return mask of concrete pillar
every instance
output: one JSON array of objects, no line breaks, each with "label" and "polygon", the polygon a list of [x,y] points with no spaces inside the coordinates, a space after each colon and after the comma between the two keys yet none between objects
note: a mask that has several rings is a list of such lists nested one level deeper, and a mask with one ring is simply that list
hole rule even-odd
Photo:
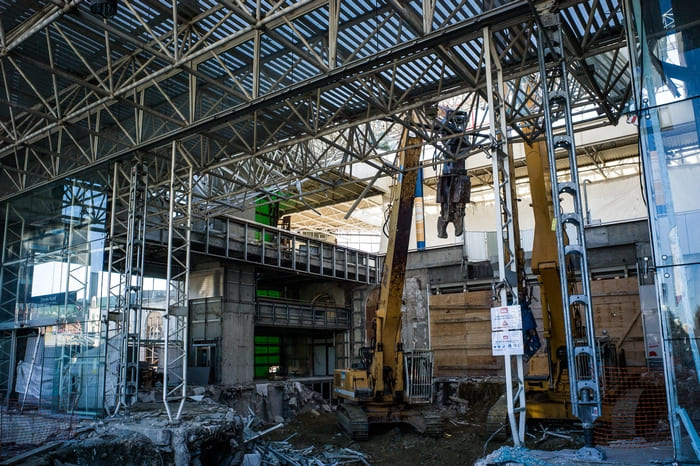
[{"label": "concrete pillar", "polygon": [[354,289],[352,295],[352,310],[350,340],[350,350],[349,359],[350,365],[360,362],[359,353],[360,355],[360,348],[369,344],[367,332],[367,302],[370,294],[377,286],[362,286]]},{"label": "concrete pillar", "polygon": [[255,292],[255,267],[245,264],[227,265],[224,275],[224,296],[222,314],[222,363],[222,384],[243,384],[252,382],[254,375]]},{"label": "concrete pillar", "polygon": [[406,351],[414,349],[430,349],[429,335],[429,328],[427,302],[427,289],[422,285],[422,281],[415,277],[406,278],[403,295],[402,318],[402,341]]}]

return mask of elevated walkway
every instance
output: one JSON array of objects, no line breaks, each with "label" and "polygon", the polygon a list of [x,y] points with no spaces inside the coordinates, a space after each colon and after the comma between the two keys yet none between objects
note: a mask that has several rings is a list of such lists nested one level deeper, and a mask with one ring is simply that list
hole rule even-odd
[{"label": "elevated walkway", "polygon": [[[235,260],[301,273],[367,284],[378,284],[381,273],[381,260],[378,255],[333,244],[310,238],[285,230],[242,219],[229,217],[212,219],[205,224],[194,223],[191,234],[191,253]],[[163,243],[163,238],[148,236],[149,242]]]}]

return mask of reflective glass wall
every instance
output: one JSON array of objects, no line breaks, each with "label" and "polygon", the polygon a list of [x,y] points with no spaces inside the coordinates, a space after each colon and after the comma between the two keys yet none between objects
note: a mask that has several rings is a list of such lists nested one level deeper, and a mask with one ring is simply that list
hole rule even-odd
[{"label": "reflective glass wall", "polygon": [[677,458],[682,461],[697,461],[700,457],[700,440],[697,433],[700,429],[700,196],[700,2],[684,0],[631,0],[626,3],[631,60],[634,65],[635,83],[634,111],[640,129],[640,153],[643,165],[656,269],[657,289],[665,352],[664,358],[669,404],[670,419]]},{"label": "reflective glass wall", "polygon": [[100,316],[108,295],[105,269],[106,263],[105,243],[108,232],[108,199],[110,192],[110,180],[106,171],[96,170],[90,174],[64,180],[2,204],[2,263],[0,269],[0,379],[4,400],[9,403],[37,406],[59,412],[95,413],[101,411],[104,380],[105,348]]}]

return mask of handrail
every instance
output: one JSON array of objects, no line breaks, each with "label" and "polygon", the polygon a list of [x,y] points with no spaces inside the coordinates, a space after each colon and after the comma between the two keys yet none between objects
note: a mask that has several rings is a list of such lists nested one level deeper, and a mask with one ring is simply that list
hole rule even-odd
[{"label": "handrail", "polygon": [[381,272],[381,259],[378,255],[311,238],[282,229],[257,223],[249,220],[230,217],[209,219],[205,222],[193,222],[191,238],[191,252],[254,263],[276,268],[369,284],[379,284]]},{"label": "handrail", "polygon": [[308,303],[296,303],[288,300],[258,299],[256,303],[256,325],[271,325],[283,327],[310,328],[345,329],[349,328],[351,310],[346,308],[333,306],[315,305]]}]

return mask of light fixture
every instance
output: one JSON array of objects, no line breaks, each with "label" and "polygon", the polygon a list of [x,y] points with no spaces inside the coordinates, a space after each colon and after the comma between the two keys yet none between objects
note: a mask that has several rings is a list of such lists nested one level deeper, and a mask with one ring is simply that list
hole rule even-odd
[{"label": "light fixture", "polygon": [[115,15],[117,11],[118,4],[118,0],[92,0],[91,4],[90,9],[93,14],[101,16],[105,18],[111,17]]}]

